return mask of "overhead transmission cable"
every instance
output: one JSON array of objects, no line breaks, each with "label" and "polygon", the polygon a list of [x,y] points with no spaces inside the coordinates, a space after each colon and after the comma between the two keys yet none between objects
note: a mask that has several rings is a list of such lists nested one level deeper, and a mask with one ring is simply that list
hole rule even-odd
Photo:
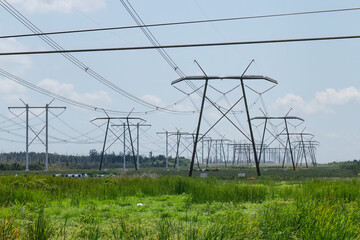
[{"label": "overhead transmission cable", "polygon": [[167,48],[190,47],[199,47],[210,46],[233,45],[250,44],[273,43],[294,42],[307,41],[311,41],[330,40],[349,39],[360,38],[360,35],[354,35],[350,36],[340,36],[330,37],[308,38],[287,39],[273,40],[254,41],[240,42],[212,43],[198,44],[176,45],[142,47],[119,48],[101,49],[91,49],[69,50],[47,51],[29,52],[7,53],[0,53],[0,55],[8,55],[25,54],[56,53],[62,53],[73,52],[96,51],[102,51],[123,50],[150,49]]},{"label": "overhead transmission cable", "polygon": [[[103,137],[103,134],[93,137],[89,136],[89,134],[94,132],[99,130],[97,129],[99,128],[95,128],[85,133],[83,133],[78,130],[69,124],[67,123],[59,117],[56,119],[58,120],[73,131],[74,132],[78,133],[80,135],[74,136],[76,137],[72,136],[67,135],[67,136],[72,138],[73,139],[79,139],[83,137],[88,139],[86,140],[98,141],[98,138]],[[51,111],[49,112],[52,114],[54,114]],[[62,134],[64,134],[63,132]]]},{"label": "overhead transmission cable", "polygon": [[[157,50],[164,59],[170,66],[179,76],[180,77],[185,77],[186,75],[178,66],[170,56],[165,50],[166,49],[160,49],[158,48]],[[131,4],[128,0],[120,0],[120,1],[133,19],[138,25],[139,26],[144,26],[145,24],[139,15]],[[146,36],[152,44],[154,47],[159,46],[161,46],[159,42],[147,27],[141,27],[141,29]],[[192,81],[190,81],[186,80],[185,83],[195,92],[200,96],[202,96],[202,91],[198,88],[195,85]],[[189,94],[188,96],[192,104],[195,108],[198,113],[200,111],[199,110],[196,105],[192,100]],[[210,127],[211,125],[208,120],[204,117],[204,120]],[[215,132],[219,135],[221,134],[214,129]]]},{"label": "overhead transmission cable", "polygon": [[[120,0],[122,4],[133,19],[137,24],[138,26],[142,26],[145,25],[141,18],[136,11],[132,6],[128,0]],[[180,69],[174,61],[164,49],[157,49],[160,54],[164,59],[173,69],[180,77],[184,77],[185,76],[184,72]],[[151,32],[147,27],[140,27],[140,28],[145,35],[152,44],[154,46],[160,46],[160,44],[153,34]]]},{"label": "overhead transmission cable", "polygon": [[283,43],[304,42],[324,41],[337,40],[342,40],[359,39],[360,35],[346,35],[342,36],[337,36],[317,37],[297,38],[279,39],[263,40],[243,41],[221,42],[203,43],[181,44],[164,45],[156,46],[140,46],[124,47],[102,48],[75,49],[59,50],[48,50],[40,51],[42,50],[32,51],[6,52],[0,53],[0,56],[27,55],[48,54],[55,54],[89,52],[97,52],[120,51],[126,51],[147,50],[151,50],[160,48],[163,49],[170,49],[191,48],[206,47],[227,46],[246,45],[269,44]]},{"label": "overhead transmission cable", "polygon": [[[22,123],[18,123],[11,119],[3,115],[0,116],[6,119],[7,119],[12,122],[16,125],[20,126],[21,128],[9,130],[10,129],[1,129],[0,127],[0,131],[9,133],[10,134],[21,137],[23,137],[23,135],[14,133],[13,131],[23,129],[26,127],[21,124]],[[32,127],[29,127],[35,136],[36,137],[32,140],[40,141],[42,141],[38,139],[41,133],[42,136],[43,135],[45,134],[41,131],[43,130],[45,126],[40,130],[36,129],[33,127],[40,124],[37,124],[36,125],[32,125]],[[73,143],[71,140],[75,139],[69,135],[70,139],[62,139],[48,134],[49,138],[54,139],[62,143]],[[41,124],[46,124],[46,122],[38,116],[44,112],[43,110],[43,112],[39,114],[35,114],[31,111],[28,111],[34,115],[34,119],[39,119],[40,122],[42,122]],[[67,135],[62,132],[51,126],[49,127],[60,133],[64,135]],[[21,115],[15,115],[17,118]],[[26,123],[24,122],[26,121],[22,120],[23,123]],[[53,117],[52,119],[56,118],[57,117]]]},{"label": "overhead transmission cable", "polygon": [[[157,50],[159,53],[163,58],[169,65],[179,76],[180,77],[185,77],[186,75],[179,67],[166,51],[163,49],[158,48]],[[120,0],[120,1],[130,15],[137,24],[138,26],[145,25],[145,24],[139,15],[131,4],[128,0]],[[142,27],[140,28],[145,35],[154,47],[155,46],[160,46],[159,42],[149,29],[146,27]],[[195,85],[191,82],[187,81],[185,82],[194,90],[196,89]]]},{"label": "overhead transmission cable", "polygon": [[[179,76],[180,77],[185,77],[186,75],[179,67],[165,50],[166,49],[157,49],[160,54],[164,59],[170,66]],[[131,4],[128,0],[120,0],[120,1],[133,19],[137,24],[139,26],[141,26],[146,25],[145,24],[139,15]],[[155,48],[155,46],[159,46],[161,45],[159,42],[152,33],[147,27],[142,27],[140,28]],[[186,81],[187,86],[188,84],[194,91],[197,87],[190,81]],[[201,95],[201,91],[199,90],[195,91],[200,95]]]},{"label": "overhead transmission cable", "polygon": [[141,129],[141,131],[144,137],[145,136],[150,142],[148,143],[150,143],[157,146],[160,150],[161,149],[164,147],[159,143],[160,142],[152,138],[152,136],[150,136],[149,132],[148,134],[146,130]]},{"label": "overhead transmission cable", "polygon": [[[161,111],[171,113],[180,113],[183,111],[179,111],[168,108],[157,106],[142,99],[135,96],[123,89],[113,83],[93,70],[85,64],[75,57],[67,52],[62,47],[49,37],[46,35],[38,35],[40,38],[56,51],[61,51],[63,56],[73,63],[79,68],[87,73],[98,81],[102,83],[111,89],[117,92],[123,96],[139,104],[157,111]],[[25,26],[33,32],[39,34],[43,32],[38,28],[29,20],[17,10],[9,3],[5,0],[0,1],[0,5],[8,12],[12,15]]]},{"label": "overhead transmission cable", "polygon": [[[157,48],[157,50],[164,59],[170,66],[179,76],[180,77],[185,77],[186,75],[179,67],[166,51],[163,49]],[[142,19],[128,0],[120,0],[120,1],[130,15],[137,24],[138,26],[142,26],[145,25]],[[140,28],[145,35],[152,44],[155,47],[160,45],[159,41],[157,40],[150,30],[146,27],[142,27]],[[186,81],[187,84],[194,90],[196,89],[195,85],[191,82],[190,81]]]},{"label": "overhead transmission cable", "polygon": [[[48,135],[50,136],[48,137],[56,140],[59,142],[51,142],[54,143],[72,143],[82,144],[98,143],[102,141],[96,141],[95,137],[91,140],[89,136],[88,139],[93,141],[94,142],[88,141],[79,141],[75,142],[75,140],[79,137],[73,137],[62,132],[51,126],[49,127],[60,133],[70,138],[68,139],[62,139],[52,136]],[[14,125],[21,126],[21,128],[15,129],[10,129],[7,127],[0,127],[0,132],[8,133],[9,134],[19,137],[23,138],[23,136],[24,135],[15,133],[12,131],[19,130],[26,128],[22,124],[15,121],[14,122],[14,118],[18,119],[20,115],[16,116],[13,118],[6,117],[5,115],[1,114],[0,115],[0,116],[9,122],[9,121],[13,123]],[[9,142],[11,142],[24,143],[19,141],[15,140],[8,139],[8,143]],[[38,118],[41,122],[42,120],[42,124],[45,123],[42,119],[35,115],[35,118]],[[86,135],[94,131],[94,129],[86,133],[82,135]],[[33,130],[39,134],[39,130],[35,129]],[[1,138],[1,140],[7,140],[7,139]],[[22,120],[20,120],[24,123],[26,122]]]},{"label": "overhead transmission cable", "polygon": [[[175,62],[165,50],[166,49],[157,48],[157,50],[164,59],[170,66],[179,76],[180,77],[185,77],[186,75],[179,67]],[[137,24],[138,26],[145,25],[142,19],[128,0],[120,0],[120,1],[130,15]],[[141,27],[142,31],[155,48],[156,47],[160,46],[160,43],[147,27]],[[201,96],[201,90],[198,89],[195,85],[195,84],[190,81],[186,80],[186,84],[200,96]],[[193,105],[196,109],[197,113],[199,110],[194,103]],[[204,121],[211,125],[208,121],[204,117]]]},{"label": "overhead transmission cable", "polygon": [[18,143],[22,144],[26,142],[25,141],[11,140],[13,139],[4,138],[0,138],[0,140],[8,142]]},{"label": "overhead transmission cable", "polygon": [[139,28],[147,27],[148,28],[155,27],[174,26],[178,25],[199,24],[206,23],[223,22],[245,20],[266,18],[281,17],[301,15],[321,14],[326,13],[331,13],[351,11],[356,11],[360,10],[359,6],[353,8],[332,9],[324,10],[320,10],[300,12],[285,13],[273,14],[261,15],[238,17],[222,18],[199,20],[185,21],[175,22],[159,23],[138,25],[124,26],[111,27],[107,27],[87,29],[69,30],[61,31],[43,32],[41,33],[23,34],[10,35],[0,36],[0,39],[10,38],[31,37],[43,35],[52,35],[67,34],[82,33],[91,32],[106,31],[121,30]]},{"label": "overhead transmission cable", "polygon": [[[42,94],[58,100],[71,105],[81,108],[94,111],[98,111],[102,112],[105,110],[105,111],[111,113],[125,114],[129,113],[127,112],[111,109],[106,109],[96,106],[91,105],[74,100],[50,91],[40,87],[27,81],[8,72],[4,70],[0,69],[0,75],[4,76],[4,77],[17,83],[30,89]],[[150,114],[154,112],[155,111],[149,111],[145,114]],[[135,112],[133,113],[140,114],[144,114],[146,113],[140,112]],[[182,99],[179,101],[175,103],[177,104],[182,101],[184,100]],[[194,112],[188,111],[188,113],[192,113]]]}]

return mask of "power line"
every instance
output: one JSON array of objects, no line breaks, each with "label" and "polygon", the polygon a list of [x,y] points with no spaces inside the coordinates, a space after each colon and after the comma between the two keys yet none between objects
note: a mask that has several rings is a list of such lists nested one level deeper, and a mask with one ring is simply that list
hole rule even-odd
[{"label": "power line", "polygon": [[[89,134],[98,130],[98,128],[95,128],[85,133],[80,132],[80,131],[69,124],[63,120],[62,120],[58,115],[56,119],[62,123],[74,132],[80,134],[77,136],[71,136],[53,127],[52,128],[56,131],[64,135],[65,136],[70,137],[71,140],[78,140],[80,141],[82,137],[87,138],[86,140],[81,140],[84,141],[88,141],[90,140],[96,142],[94,141],[99,141],[96,139],[103,136],[103,134],[98,136],[94,137],[89,136]],[[49,112],[55,116],[52,112],[53,111],[49,111]],[[102,142],[101,140],[100,142]]]},{"label": "power line", "polygon": [[[163,58],[176,73],[181,77],[185,77],[186,75],[179,67],[171,57],[166,51],[165,49],[157,48],[157,50],[159,53]],[[125,8],[133,19],[136,22],[138,26],[145,25],[145,24],[139,15],[131,4],[128,0],[120,0],[120,1]],[[159,41],[156,38],[152,33],[147,27],[142,27],[141,30],[152,44],[155,47],[160,45]],[[201,91],[190,81],[185,81],[188,86],[194,90],[200,97],[201,95]],[[197,111],[198,111],[195,104],[194,106]]]},{"label": "power line", "polygon": [[[8,79],[13,81],[21,85],[31,89],[37,92],[56,99],[69,104],[82,108],[90,110],[101,111],[103,111],[103,109],[99,107],[93,106],[73,100],[57,94],[47,90],[29,82],[1,69],[0,70],[0,74]],[[115,110],[106,109],[106,111],[111,112]],[[118,112],[121,113],[125,113],[123,112]],[[115,112],[117,112],[116,109]]]},{"label": "power line", "polygon": [[23,144],[21,143],[25,143],[24,142],[16,140],[14,140],[6,138],[0,138],[0,140],[7,142],[19,143]]},{"label": "power line", "polygon": [[276,14],[258,15],[252,16],[236,17],[226,18],[221,18],[202,20],[183,21],[177,22],[158,23],[150,24],[133,25],[127,26],[108,27],[87,29],[56,31],[47,32],[28,34],[21,34],[0,36],[0,39],[11,38],[30,37],[48,35],[70,34],[91,32],[104,31],[123,30],[128,29],[141,28],[160,27],[181,25],[196,24],[206,23],[221,22],[234,21],[245,20],[266,18],[290,16],[315,14],[330,13],[360,10],[360,8],[356,7],[354,8],[333,9],[325,10],[310,11],[300,12],[284,13]]},{"label": "power line", "polygon": [[[183,44],[166,45],[152,46],[141,46],[127,47],[105,48],[78,49],[59,50],[35,51],[8,52],[0,53],[0,56],[27,55],[46,54],[52,54],[56,53],[61,54],[66,53],[70,53],[93,52],[121,51],[141,50],[162,49],[188,48],[203,47],[228,46],[241,45],[269,44],[274,43],[280,43],[303,42],[320,41],[335,40],[356,39],[360,38],[360,35],[349,35],[347,36],[342,36],[322,37],[300,38],[282,39],[264,40],[246,41],[224,42],[203,43]],[[171,110],[166,109],[170,112]]]},{"label": "power line", "polygon": [[[64,133],[49,125],[50,129],[51,128],[57,132],[62,134],[65,136],[69,137],[69,139],[62,139],[54,136],[48,135],[49,138],[57,140],[58,141],[54,143],[72,143],[83,144],[100,143],[93,136],[93,138],[87,135],[98,129],[94,129],[79,136],[73,137]],[[7,127],[0,127],[0,132],[4,132],[9,134],[23,138],[23,134],[18,134],[13,132],[13,131],[18,130],[22,130],[27,127],[25,126],[24,126],[20,123],[15,122],[12,118],[9,118],[1,114],[0,115],[0,116],[8,121],[10,121],[14,123],[14,125],[18,125],[22,128],[14,129],[10,129],[6,126]],[[34,128],[34,126],[39,125],[39,124],[32,124],[34,131],[40,135],[41,130],[40,132],[39,130]],[[85,140],[79,141],[81,140],[75,141],[75,140],[82,136],[89,138],[87,139],[89,140]],[[40,124],[47,123],[45,121],[39,118],[39,116],[35,116],[42,122]],[[9,140],[9,142],[14,142],[13,140]],[[20,115],[16,116],[15,117],[17,119]],[[21,121],[26,124],[25,120]],[[51,119],[49,119],[49,123]]]},{"label": "power line", "polygon": [[[27,81],[8,72],[4,70],[0,69],[0,75],[1,75],[6,78],[17,83],[30,89],[37,92],[50,97],[71,105],[81,108],[94,111],[98,111],[102,112],[105,110],[105,111],[110,113],[127,114],[128,112],[116,110],[114,109],[105,109],[101,107],[99,106],[95,106],[74,100],[50,91],[40,87]],[[155,112],[155,110],[149,110],[151,111],[143,112],[134,112],[132,113],[141,114],[150,114]],[[179,114],[192,114],[195,112],[191,111],[181,111],[183,112],[179,112]],[[183,101],[185,99],[183,98],[173,104],[175,105]],[[170,105],[166,107],[165,108],[172,106]]]},{"label": "power line", "polygon": [[[184,77],[186,75],[185,74],[178,66],[170,56],[164,49],[158,48],[158,52],[171,67],[180,77]],[[128,0],[124,1],[125,0],[120,0],[120,1],[130,15],[137,24],[139,26],[145,25],[145,24],[139,15],[133,7]],[[154,46],[160,46],[159,42],[152,33],[147,27],[142,27],[140,28],[145,35],[152,44]]]},{"label": "power line", "polygon": [[[95,79],[121,95],[139,104],[154,110],[155,111],[159,111],[176,114],[177,113],[181,113],[181,111],[172,110],[171,108],[158,106],[142,99],[121,88],[115,84],[99,74],[75,57],[68,52],[53,40],[46,35],[38,35],[40,38],[56,51],[63,51],[61,54],[71,62],[79,68],[88,74]],[[16,18],[16,19],[33,32],[37,34],[41,34],[43,32],[23,15],[17,10],[9,3],[5,0],[0,1],[0,5],[8,12]]]},{"label": "power line", "polygon": [[[158,48],[157,50],[159,53],[163,58],[176,73],[181,77],[187,76],[186,75],[179,67],[171,57],[165,50],[165,49]],[[124,1],[125,0],[120,0],[120,1],[130,15],[137,24],[138,26],[145,25],[144,21],[142,20],[140,16],[136,11],[135,9],[128,0]],[[161,45],[154,35],[152,33],[147,27],[142,27],[140,28],[145,35],[152,44],[154,46],[159,46]],[[186,81],[186,82],[193,90],[196,88],[194,84],[190,81]]]}]

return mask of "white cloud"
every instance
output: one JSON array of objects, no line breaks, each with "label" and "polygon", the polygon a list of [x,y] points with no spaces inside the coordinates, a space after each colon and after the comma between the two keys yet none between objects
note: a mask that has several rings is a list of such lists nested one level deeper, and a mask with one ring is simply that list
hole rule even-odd
[{"label": "white cloud", "polygon": [[329,105],[338,105],[345,104],[351,101],[356,101],[360,102],[360,90],[359,90],[354,87],[351,87],[337,91],[333,89],[327,89],[323,92],[320,92],[316,93],[315,97],[316,101],[320,103],[320,104]]},{"label": "white cloud", "polygon": [[194,111],[194,109],[190,103],[181,103],[179,102],[174,104],[168,105],[160,98],[156,96],[148,94],[147,94],[143,96],[142,95],[141,99],[156,106],[165,108],[165,107],[170,110],[182,112],[190,112]]},{"label": "white cloud", "polygon": [[[0,62],[2,66],[9,66],[9,68],[14,69],[17,71],[22,71],[31,67],[31,62],[29,57],[19,55],[21,56],[4,56],[0,58]],[[0,52],[10,52],[27,51],[28,49],[23,45],[14,39],[1,39],[0,42]]]},{"label": "white cloud", "polygon": [[308,114],[319,113],[332,113],[336,112],[331,107],[337,105],[342,105],[346,104],[350,102],[360,102],[360,90],[354,87],[350,87],[343,89],[339,90],[331,89],[327,89],[321,92],[317,92],[312,100],[306,101],[300,96],[291,93],[287,94],[283,97],[276,100],[272,107],[277,108],[284,108],[286,109],[293,108],[297,111]]},{"label": "white cloud", "polygon": [[6,79],[0,79],[0,89],[1,99],[8,103],[13,103],[18,102],[20,98],[24,98],[25,96],[26,88],[10,80]]},{"label": "white cloud", "polygon": [[142,95],[141,99],[152,104],[160,107],[164,107],[165,105],[164,103],[159,97],[148,94],[143,96]]},{"label": "white cloud", "polygon": [[25,91],[25,87],[14,82],[10,80],[6,79],[0,79],[0,93],[3,94],[21,93],[24,93]]},{"label": "white cloud", "polygon": [[283,97],[276,100],[272,107],[276,109],[281,108],[285,109],[286,110],[292,108],[297,111],[308,114],[311,114],[319,112],[328,113],[332,110],[322,105],[313,100],[307,102],[301,97],[291,93],[288,94],[287,94]]},{"label": "white cloud", "polygon": [[196,112],[194,108],[195,107],[193,107],[189,104],[176,104],[169,107],[171,108],[169,109],[177,111],[190,112]]},{"label": "white cloud", "polygon": [[12,0],[9,2],[21,5],[24,9],[30,12],[59,12],[68,13],[73,11],[74,9],[84,11],[82,12],[87,12],[105,8],[106,6],[106,0],[25,0],[27,1],[21,0]]},{"label": "white cloud", "polygon": [[89,92],[80,94],[75,91],[75,86],[72,84],[65,83],[61,83],[58,81],[51,79],[45,79],[38,83],[37,85],[50,91],[66,97],[76,101],[87,103],[110,103],[112,100],[110,96],[104,91]]}]

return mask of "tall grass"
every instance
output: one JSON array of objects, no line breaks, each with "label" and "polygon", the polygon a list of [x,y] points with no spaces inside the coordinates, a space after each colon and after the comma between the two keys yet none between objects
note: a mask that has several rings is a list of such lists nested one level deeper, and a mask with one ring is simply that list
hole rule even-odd
[{"label": "tall grass", "polygon": [[[24,229],[24,220],[15,214],[5,214],[5,210],[0,212],[0,239],[18,239],[21,235],[29,239],[47,239],[51,237],[62,239],[74,233],[75,238],[92,239],[254,239],[359,239],[360,213],[360,179],[342,180],[312,180],[287,183],[271,181],[226,181],[215,179],[168,177],[153,178],[149,177],[90,179],[73,179],[38,176],[28,176],[16,177],[0,177],[0,201],[1,209],[21,209],[22,205],[31,213]],[[174,195],[183,200],[183,206],[177,211],[186,211],[183,215],[163,213],[158,215],[152,214],[152,221],[132,220],[125,216],[118,216],[106,227],[98,211],[88,202],[113,200],[119,202],[127,197],[155,197],[165,195]],[[63,201],[67,202],[71,208],[82,209],[70,225],[77,230],[71,234],[68,229],[67,217],[64,223],[60,223],[46,215],[42,207],[54,202],[61,206]],[[246,208],[253,205],[253,209]],[[221,206],[226,204],[227,208]]]},{"label": "tall grass", "polygon": [[133,196],[152,196],[190,194],[194,203],[202,203],[215,201],[220,202],[261,202],[268,200],[280,198],[285,200],[293,198],[299,199],[328,200],[341,200],[347,202],[355,201],[360,198],[360,181],[356,179],[352,180],[342,180],[334,181],[324,180],[306,181],[295,184],[282,185],[272,181],[240,182],[224,181],[213,179],[193,179],[177,177],[146,178],[118,178],[96,179],[74,179],[47,177],[42,176],[12,177],[0,177],[0,203],[5,206],[17,203],[21,204],[32,202],[39,204],[44,204],[49,201],[56,200],[71,199],[71,205],[78,206],[82,200],[94,199],[101,200],[115,200],[122,197]]},{"label": "tall grass", "polygon": [[20,229],[15,223],[16,217],[13,215],[12,215],[8,217],[0,220],[0,238],[1,240],[6,239],[16,239],[19,237],[20,233]]},{"label": "tall grass", "polygon": [[[355,219],[351,217],[352,211],[350,212],[346,205],[342,201],[333,202],[325,201],[321,202],[311,200],[306,202],[297,202],[295,205],[277,202],[273,202],[265,205],[259,215],[260,216],[259,225],[261,232],[261,238],[266,239],[340,239],[359,239],[359,219]],[[358,213],[359,209],[356,210]]]},{"label": "tall grass", "polygon": [[214,179],[204,180],[200,179],[190,179],[178,177],[148,178],[124,178],[102,179],[71,179],[47,177],[0,177],[0,203],[7,205],[15,203],[22,203],[35,202],[40,204],[52,200],[71,199],[73,205],[79,205],[79,199],[115,200],[120,197],[133,196],[139,195],[148,196],[183,194],[183,193],[192,195],[192,199],[196,203],[215,201],[227,202],[231,201],[236,202],[244,202],[248,201],[255,202],[260,202],[265,200],[270,190],[268,186],[261,184],[253,184],[235,183],[229,182],[225,183]]},{"label": "tall grass", "polygon": [[115,240],[130,239],[142,239],[147,236],[150,235],[154,235],[146,230],[146,227],[142,226],[142,224],[136,223],[135,224],[128,221],[124,217],[120,217],[122,218],[117,219],[113,225],[111,227],[112,238]]},{"label": "tall grass", "polygon": [[52,229],[52,227],[48,219],[45,215],[44,213],[44,209],[41,207],[36,218],[30,220],[27,227],[26,237],[27,239],[36,240],[46,240],[50,238],[54,233],[54,229]]}]

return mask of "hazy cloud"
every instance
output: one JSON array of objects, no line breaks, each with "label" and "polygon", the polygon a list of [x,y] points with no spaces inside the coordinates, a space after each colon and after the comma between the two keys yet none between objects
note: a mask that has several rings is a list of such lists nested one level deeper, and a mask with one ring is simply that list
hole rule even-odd
[{"label": "hazy cloud", "polygon": [[65,83],[61,83],[58,81],[51,79],[44,79],[38,84],[37,85],[48,90],[76,101],[87,103],[110,103],[112,100],[110,96],[105,91],[101,91],[82,93],[77,93],[75,90],[75,86],[72,84]]},{"label": "hazy cloud", "polygon": [[165,105],[165,104],[159,97],[148,94],[143,96],[142,95],[141,99],[152,104],[157,106],[164,107]]},{"label": "hazy cloud", "polygon": [[143,96],[142,95],[141,99],[156,106],[161,107],[165,107],[170,110],[182,112],[189,112],[194,111],[194,109],[190,103],[181,103],[179,102],[174,104],[168,105],[160,98],[156,96],[148,94],[147,94]]},{"label": "hazy cloud", "polygon": [[3,94],[20,93],[26,92],[25,91],[25,87],[14,82],[10,80],[6,79],[0,79],[0,93]]},{"label": "hazy cloud", "polygon": [[0,89],[1,99],[6,102],[9,103],[14,103],[19,101],[19,98],[23,98],[26,91],[26,88],[10,80],[6,79],[0,79]]},{"label": "hazy cloud", "polygon": [[334,113],[333,106],[347,104],[347,103],[355,101],[360,103],[360,90],[354,87],[351,87],[339,90],[337,90],[328,88],[324,91],[316,93],[313,99],[306,101],[300,96],[290,93],[281,98],[278,98],[273,105],[274,108],[284,108],[286,109],[293,108],[298,111],[308,114],[319,113]]},{"label": "hazy cloud", "polygon": [[[9,66],[9,68],[23,71],[25,69],[29,69],[31,66],[31,62],[29,57],[19,55],[21,56],[3,56],[0,58],[0,62],[2,66]],[[10,52],[25,51],[29,50],[26,47],[14,39],[1,39],[0,42],[0,52]]]},{"label": "hazy cloud", "polygon": [[323,92],[317,92],[315,96],[316,101],[320,103],[320,104],[329,105],[336,105],[345,104],[351,101],[355,101],[360,102],[360,90],[355,88],[356,87],[351,87],[337,91],[333,89],[327,89]]},{"label": "hazy cloud", "polygon": [[22,6],[26,10],[30,12],[61,12],[66,13],[71,12],[76,9],[86,12],[102,9],[106,7],[106,0],[25,0],[27,1],[21,0],[11,0],[10,3],[14,3]]}]

